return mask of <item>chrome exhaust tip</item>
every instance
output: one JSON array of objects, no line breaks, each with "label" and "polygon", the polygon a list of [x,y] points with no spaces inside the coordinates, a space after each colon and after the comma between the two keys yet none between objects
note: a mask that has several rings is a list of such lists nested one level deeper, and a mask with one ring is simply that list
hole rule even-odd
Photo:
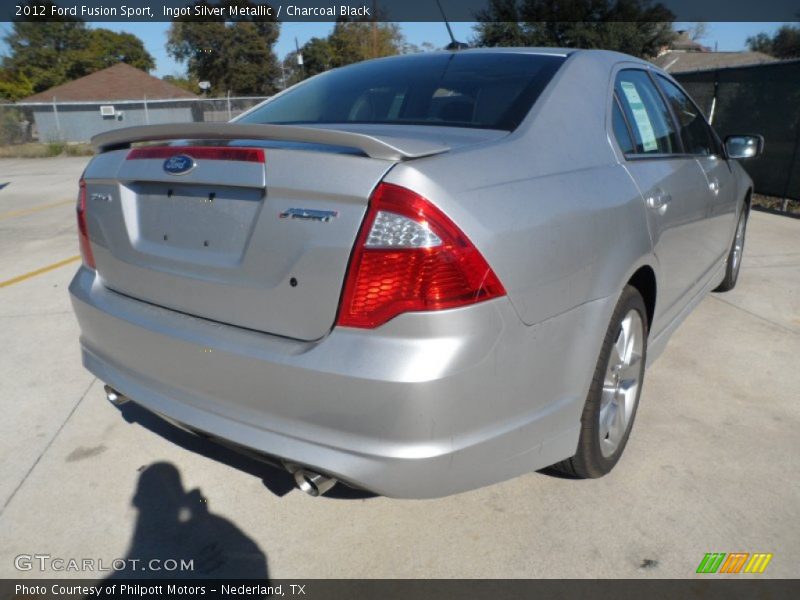
[{"label": "chrome exhaust tip", "polygon": [[315,472],[303,469],[296,469],[293,474],[295,481],[299,489],[304,492],[313,497],[318,497],[323,495],[335,486],[338,480]]},{"label": "chrome exhaust tip", "polygon": [[110,386],[108,385],[104,385],[104,390],[108,401],[115,406],[119,406],[126,403],[129,399]]}]

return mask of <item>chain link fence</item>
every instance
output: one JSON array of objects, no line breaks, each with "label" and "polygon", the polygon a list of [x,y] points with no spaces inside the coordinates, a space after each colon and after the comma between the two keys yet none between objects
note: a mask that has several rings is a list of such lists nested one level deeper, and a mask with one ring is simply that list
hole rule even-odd
[{"label": "chain link fence", "polygon": [[50,102],[0,104],[0,147],[36,142],[47,143],[74,143],[87,142],[96,134],[118,128],[140,125],[183,122],[227,122],[268,98],[256,97],[236,97],[158,100],[150,100],[146,98],[97,102],[59,102],[57,98]]},{"label": "chain link fence", "polygon": [[[766,150],[762,157],[742,163],[753,179],[757,193],[785,199],[800,200],[800,60],[741,67],[727,68],[674,74],[707,114],[722,137],[737,133],[758,133],[766,138]],[[35,142],[54,143],[87,142],[93,135],[116,128],[148,124],[183,122],[225,122],[263,101],[267,97],[224,97],[212,98],[160,100],[136,99],[102,102],[59,102],[57,97],[48,103],[21,103],[0,105],[0,147]]]},{"label": "chain link fence", "polygon": [[715,128],[722,138],[732,134],[762,134],[765,139],[765,152],[761,157],[741,162],[754,181],[755,193],[782,198],[784,211],[789,199],[800,200],[800,59],[750,66],[672,74],[681,83],[710,118]]}]

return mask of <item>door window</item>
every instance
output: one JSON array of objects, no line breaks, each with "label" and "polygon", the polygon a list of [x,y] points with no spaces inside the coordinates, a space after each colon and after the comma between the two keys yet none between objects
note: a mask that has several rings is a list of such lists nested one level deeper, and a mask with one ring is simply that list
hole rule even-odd
[{"label": "door window", "polygon": [[625,155],[633,154],[635,151],[635,145],[632,138],[618,101],[615,97],[613,101],[612,112],[612,125],[614,134],[620,148]]},{"label": "door window", "polygon": [[670,112],[662,97],[646,72],[641,70],[623,70],[618,74],[615,86],[616,92],[634,135],[637,154],[672,154],[681,152],[677,136]]},{"label": "door window", "polygon": [[680,133],[687,153],[707,156],[715,153],[714,139],[709,127],[700,111],[687,95],[673,83],[662,76],[658,76],[658,80],[676,116],[680,129]]}]

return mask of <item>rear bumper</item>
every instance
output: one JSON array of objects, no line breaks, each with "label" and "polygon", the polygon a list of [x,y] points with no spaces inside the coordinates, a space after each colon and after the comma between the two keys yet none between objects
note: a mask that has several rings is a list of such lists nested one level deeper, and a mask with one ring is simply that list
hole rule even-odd
[{"label": "rear bumper", "polygon": [[146,408],[188,426],[269,455],[314,468],[352,484],[387,496],[419,498],[441,496],[489,484],[552,464],[575,453],[582,405],[600,345],[600,336],[586,332],[605,329],[609,301],[594,301],[534,327],[524,326],[505,297],[463,309],[403,315],[374,331],[337,328],[318,342],[301,342],[215,323],[144,303],[107,290],[94,272],[81,267],[69,289],[80,326],[84,365],[96,376]]}]

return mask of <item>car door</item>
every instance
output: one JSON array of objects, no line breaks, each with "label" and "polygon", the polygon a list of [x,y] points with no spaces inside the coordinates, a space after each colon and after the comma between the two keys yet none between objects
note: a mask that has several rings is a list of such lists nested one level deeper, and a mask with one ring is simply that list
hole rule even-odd
[{"label": "car door", "polygon": [[659,300],[654,327],[668,324],[690,299],[692,290],[713,261],[713,255],[706,240],[708,204],[708,184],[705,174],[694,157],[685,153],[670,110],[652,78],[646,70],[633,68],[620,70],[617,74],[615,84],[615,99],[631,140],[632,151],[625,153],[625,165],[636,182],[648,207],[648,221],[659,266]]},{"label": "car door", "polygon": [[703,171],[707,180],[707,217],[705,241],[708,244],[714,260],[712,267],[724,258],[730,247],[730,236],[734,226],[736,207],[736,183],[730,167],[725,157],[722,145],[697,106],[685,92],[672,81],[658,74],[656,78],[673,111],[678,124],[685,151],[693,156]]}]

